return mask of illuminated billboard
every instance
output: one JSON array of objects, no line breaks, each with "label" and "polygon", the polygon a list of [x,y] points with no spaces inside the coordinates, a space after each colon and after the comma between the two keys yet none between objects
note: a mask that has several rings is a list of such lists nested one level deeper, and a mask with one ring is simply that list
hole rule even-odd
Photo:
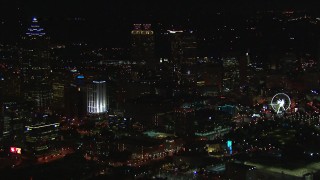
[{"label": "illuminated billboard", "polygon": [[232,153],[232,141],[228,140],[227,142],[227,146],[230,156]]},{"label": "illuminated billboard", "polygon": [[14,154],[21,154],[21,148],[15,147],[10,147],[10,152]]}]

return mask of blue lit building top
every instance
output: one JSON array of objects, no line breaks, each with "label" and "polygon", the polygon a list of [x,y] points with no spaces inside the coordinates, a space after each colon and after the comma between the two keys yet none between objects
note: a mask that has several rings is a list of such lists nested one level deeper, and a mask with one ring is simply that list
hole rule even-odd
[{"label": "blue lit building top", "polygon": [[32,20],[32,23],[30,28],[28,28],[28,30],[26,34],[27,36],[32,37],[41,37],[45,35],[47,33],[45,33],[43,28],[40,27],[38,23],[38,19],[34,17]]},{"label": "blue lit building top", "polygon": [[75,78],[80,79],[84,79],[85,78],[84,75],[79,75]]}]

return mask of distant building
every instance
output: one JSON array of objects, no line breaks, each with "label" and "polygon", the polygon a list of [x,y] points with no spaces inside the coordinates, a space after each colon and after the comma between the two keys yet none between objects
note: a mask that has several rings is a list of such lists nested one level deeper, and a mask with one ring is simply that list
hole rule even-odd
[{"label": "distant building", "polygon": [[248,174],[255,169],[255,168],[256,167],[243,164],[232,162],[228,162],[230,163],[226,163],[226,172],[225,172],[227,180],[228,179],[252,179],[247,176],[247,174]]},{"label": "distant building", "polygon": [[84,75],[75,75],[75,76],[73,80],[71,80],[71,83],[66,83],[64,90],[64,112],[68,118],[76,118],[74,117],[81,118],[87,115],[87,93],[86,89],[87,89],[86,83],[87,79]]},{"label": "distant building", "polygon": [[237,107],[233,105],[229,105],[225,104],[226,105],[218,106],[217,105],[216,110],[221,111],[233,116],[237,113]]},{"label": "distant building", "polygon": [[50,72],[51,68],[50,67],[50,61],[49,42],[49,38],[44,31],[44,29],[40,27],[39,23],[37,18],[33,18],[31,25],[28,29],[25,35],[22,37],[24,50],[22,56],[21,68],[25,83],[29,83],[31,81],[36,81],[36,82],[49,80],[48,79]]},{"label": "distant building", "polygon": [[218,126],[216,127],[210,131],[196,132],[195,135],[201,137],[205,138],[209,140],[212,140],[223,137],[226,134],[230,132],[231,128],[232,127],[224,126],[226,127],[220,126]]},{"label": "distant building", "polygon": [[51,105],[52,99],[52,89],[50,76],[51,72],[50,59],[49,37],[47,36],[43,28],[40,26],[37,18],[33,18],[30,26],[25,34],[22,38],[22,44],[23,50],[21,55],[21,59],[20,66],[23,83],[22,89],[24,95],[27,100],[34,102],[36,110],[44,112],[49,111]]},{"label": "distant building", "polygon": [[33,85],[25,96],[27,100],[33,102],[36,110],[39,111],[44,112],[48,112],[50,108],[52,101],[52,87],[48,85],[50,84],[44,83],[35,84]]},{"label": "distant building", "polygon": [[131,54],[132,60],[138,63],[140,63],[144,62],[148,65],[150,66],[154,66],[155,64],[155,41],[154,32],[151,28],[151,24],[134,24],[134,28],[131,32]]},{"label": "distant building", "polygon": [[111,129],[122,130],[127,130],[131,128],[132,118],[128,118],[120,116],[114,115],[109,115],[108,118],[108,125]]},{"label": "distant building", "polygon": [[87,113],[92,114],[100,114],[105,113],[108,111],[109,105],[107,94],[107,90],[106,81],[93,81],[92,83],[87,86]]},{"label": "distant building", "polygon": [[11,73],[7,73],[4,75],[0,75],[0,94],[1,98],[3,95],[4,97],[13,96],[15,97],[20,96],[21,89],[21,85],[20,80],[21,82],[20,75],[14,72],[9,72]]},{"label": "distant building", "polygon": [[60,82],[55,82],[52,84],[53,92],[53,102],[58,104],[62,104],[63,107],[64,93],[64,83]]},{"label": "distant building", "polygon": [[23,136],[24,120],[25,115],[26,117],[27,111],[27,104],[18,100],[10,99],[12,100],[3,100],[1,109],[0,126],[0,139],[3,138],[8,138],[12,141],[11,137],[15,136],[16,137],[20,138]]},{"label": "distant building", "polygon": [[76,117],[80,118],[85,116],[86,115],[87,107],[87,98],[86,100],[87,95],[86,91],[86,87],[78,84],[73,84],[73,83],[66,86],[65,89],[64,95],[65,95],[64,101],[65,107],[65,112],[66,116],[72,118]]},{"label": "distant building", "polygon": [[171,46],[171,56],[173,63],[178,64],[193,64],[196,62],[197,56],[197,40],[195,35],[193,31],[185,31],[179,30],[181,31],[168,30],[170,38]]},{"label": "distant building", "polygon": [[319,179],[319,171],[320,173],[319,163],[317,162],[307,164],[295,165],[298,166],[293,169],[293,168],[287,165],[281,164],[275,165],[271,164],[261,163],[245,162],[243,166],[248,165],[252,166],[251,170],[247,171],[246,175],[246,179],[280,179],[301,180],[314,180]]},{"label": "distant building", "polygon": [[240,82],[240,72],[239,63],[237,59],[235,58],[224,58],[223,60],[223,64],[224,74],[222,83],[223,91],[229,91],[234,89],[238,87]]},{"label": "distant building", "polygon": [[9,149],[7,148],[14,146],[21,147],[19,148],[24,147],[25,137],[25,124],[29,117],[31,108],[30,103],[29,103],[18,97],[10,97],[6,96],[8,97],[0,98],[0,146],[3,150],[3,148]]},{"label": "distant building", "polygon": [[61,125],[49,116],[44,114],[36,114],[36,116],[32,119],[31,123],[26,125],[25,127],[26,145],[26,152],[35,156],[40,155],[49,151],[54,150],[55,146],[55,142],[59,140],[59,126]]}]

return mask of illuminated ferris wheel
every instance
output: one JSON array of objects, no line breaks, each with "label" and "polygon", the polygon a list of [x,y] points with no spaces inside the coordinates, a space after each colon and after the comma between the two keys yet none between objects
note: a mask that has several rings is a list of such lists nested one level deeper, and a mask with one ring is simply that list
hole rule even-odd
[{"label": "illuminated ferris wheel", "polygon": [[271,106],[274,111],[278,114],[281,114],[290,108],[291,102],[290,98],[287,94],[283,93],[276,93],[278,94],[274,95],[271,101]]}]

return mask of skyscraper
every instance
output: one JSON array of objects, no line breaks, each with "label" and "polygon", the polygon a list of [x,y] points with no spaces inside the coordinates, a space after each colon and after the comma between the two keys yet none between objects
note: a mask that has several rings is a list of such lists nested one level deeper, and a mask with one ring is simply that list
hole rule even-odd
[{"label": "skyscraper", "polygon": [[134,28],[131,32],[131,54],[132,60],[138,63],[145,62],[147,65],[152,66],[155,64],[155,52],[154,31],[151,30],[151,24],[134,24]]},{"label": "skyscraper", "polygon": [[47,80],[51,69],[50,66],[49,40],[49,38],[44,31],[44,29],[40,27],[39,23],[37,18],[33,18],[31,25],[28,29],[25,35],[22,37],[24,50],[22,57],[22,61],[21,65],[22,73],[24,77],[24,82],[36,81],[38,82]]},{"label": "skyscraper", "polygon": [[22,145],[24,141],[24,126],[30,112],[30,104],[23,100],[19,98],[6,97],[1,99],[0,118],[0,141],[5,140],[1,142],[1,146],[5,145],[6,146],[17,144]]},{"label": "skyscraper", "polygon": [[33,18],[31,25],[27,30],[24,36],[22,37],[24,50],[22,56],[21,68],[23,80],[23,85],[24,95],[27,100],[33,101],[38,111],[48,111],[52,101],[52,91],[51,82],[49,81],[51,72],[50,61],[49,42],[49,38],[44,31],[40,26],[37,18]]},{"label": "skyscraper", "polygon": [[222,84],[223,88],[224,89],[222,90],[227,92],[234,89],[238,87],[240,78],[239,62],[237,58],[231,57],[233,58],[227,58],[223,59],[223,66],[224,74]]},{"label": "skyscraper", "polygon": [[106,81],[93,81],[92,83],[87,86],[87,112],[90,114],[102,114],[107,112],[109,107],[108,97],[107,96]]},{"label": "skyscraper", "polygon": [[172,61],[176,64],[194,64],[196,60],[197,54],[196,55],[197,47],[197,40],[195,35],[193,31],[184,31],[180,30],[178,31],[172,30],[168,30],[170,36],[171,48],[171,55]]},{"label": "skyscraper", "polygon": [[64,94],[65,90],[64,83],[60,82],[54,82],[53,84],[52,82],[53,96],[53,101],[55,104],[60,106],[63,107]]},{"label": "skyscraper", "polygon": [[52,87],[50,86],[46,83],[38,83],[40,84],[36,84],[33,88],[29,90],[27,96],[27,100],[32,101],[35,103],[36,104],[34,104],[37,109],[43,112],[47,110],[50,106],[52,102]]}]

